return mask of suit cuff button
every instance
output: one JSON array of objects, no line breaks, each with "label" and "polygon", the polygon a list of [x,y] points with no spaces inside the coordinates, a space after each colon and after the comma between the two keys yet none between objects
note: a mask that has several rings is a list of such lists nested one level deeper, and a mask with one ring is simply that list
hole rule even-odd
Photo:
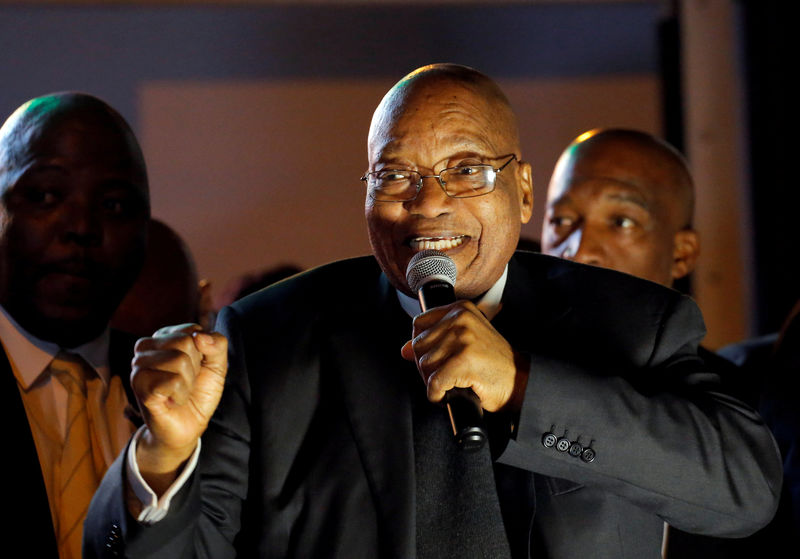
[{"label": "suit cuff button", "polygon": [[585,448],[580,455],[581,460],[586,463],[590,463],[595,460],[596,455],[595,451],[591,448]]},{"label": "suit cuff button", "polygon": [[548,432],[543,435],[542,439],[542,443],[545,448],[549,448],[554,447],[557,441],[557,437],[551,432]]},{"label": "suit cuff button", "polygon": [[574,457],[578,457],[582,455],[583,449],[582,445],[576,441],[571,444],[568,450],[569,450],[569,454]]},{"label": "suit cuff button", "polygon": [[565,437],[560,437],[556,443],[556,449],[561,452],[566,452],[572,445],[571,441]]}]

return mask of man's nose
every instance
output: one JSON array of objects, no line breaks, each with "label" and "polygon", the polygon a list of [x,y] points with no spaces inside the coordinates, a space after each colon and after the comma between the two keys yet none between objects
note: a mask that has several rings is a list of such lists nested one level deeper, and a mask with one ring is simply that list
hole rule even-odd
[{"label": "man's nose", "polygon": [[422,183],[415,199],[405,203],[408,211],[413,214],[421,215],[425,217],[436,217],[443,214],[449,213],[452,200],[445,192],[440,183],[438,178],[434,176],[426,176],[421,179]]},{"label": "man's nose", "polygon": [[604,253],[602,245],[591,232],[585,226],[581,226],[573,231],[565,241],[562,246],[562,251],[561,255],[563,258],[590,265],[602,266],[604,261]]},{"label": "man's nose", "polygon": [[63,229],[63,238],[65,242],[73,242],[85,247],[99,246],[102,242],[103,232],[102,213],[101,209],[96,207],[88,200],[74,200],[65,205],[64,213],[62,217]]}]

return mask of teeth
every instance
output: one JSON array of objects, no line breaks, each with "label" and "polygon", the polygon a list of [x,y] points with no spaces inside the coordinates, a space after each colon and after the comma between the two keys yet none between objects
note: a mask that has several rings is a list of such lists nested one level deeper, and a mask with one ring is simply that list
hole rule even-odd
[{"label": "teeth", "polygon": [[426,237],[413,239],[410,243],[411,248],[418,251],[430,249],[444,251],[454,248],[462,244],[465,238],[464,236],[457,236],[459,237],[445,238],[440,238]]}]

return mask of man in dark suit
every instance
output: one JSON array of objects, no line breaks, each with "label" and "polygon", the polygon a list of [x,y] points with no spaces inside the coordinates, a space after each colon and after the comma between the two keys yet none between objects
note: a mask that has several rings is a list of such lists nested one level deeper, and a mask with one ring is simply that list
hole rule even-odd
[{"label": "man in dark suit", "polygon": [[[369,134],[365,214],[374,255],[335,263],[308,271],[224,308],[214,335],[190,326],[167,329],[138,344],[132,377],[147,424],[109,471],[95,496],[86,524],[85,557],[338,557],[547,557],[640,558],[660,556],[664,518],[687,529],[720,534],[747,534],[769,521],[780,487],[780,465],[773,440],[753,410],[718,391],[718,381],[695,355],[704,330],[698,308],[680,294],[620,273],[529,253],[514,254],[521,226],[532,214],[531,167],[521,159],[515,116],[499,87],[477,70],[443,63],[413,71],[388,92],[375,112]],[[444,250],[457,265],[456,302],[421,313],[405,277],[407,263],[419,250]],[[453,441],[442,399],[454,387],[471,388],[481,401],[490,444],[473,453],[461,451]]]},{"label": "man in dark suit", "polygon": [[[82,523],[90,500],[103,473],[128,440],[135,427],[126,411],[133,397],[128,380],[135,339],[107,329],[109,318],[136,276],[143,259],[149,210],[148,187],[142,154],[132,132],[121,116],[99,99],[84,94],[62,93],[35,98],[21,106],[0,129],[0,339],[4,350],[0,357],[3,420],[10,454],[2,463],[2,476],[6,483],[8,510],[3,526],[6,544],[20,546],[32,557],[71,559],[80,557]],[[72,383],[58,372],[56,363],[76,363],[77,397],[73,398]],[[77,427],[88,424],[82,434]]]}]

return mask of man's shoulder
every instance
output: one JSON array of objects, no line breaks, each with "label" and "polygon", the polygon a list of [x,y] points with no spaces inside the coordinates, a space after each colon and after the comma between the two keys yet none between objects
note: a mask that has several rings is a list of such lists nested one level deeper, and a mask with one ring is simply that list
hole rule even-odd
[{"label": "man's shoulder", "polygon": [[765,365],[772,359],[779,336],[778,332],[768,334],[739,341],[725,346],[719,349],[718,353],[727,360],[741,367],[760,367]]},{"label": "man's shoulder", "polygon": [[261,314],[268,311],[319,308],[328,308],[344,301],[350,301],[354,304],[366,292],[378,285],[382,272],[373,256],[361,256],[335,261],[314,267],[262,289],[235,302],[230,306],[234,313],[242,315]]},{"label": "man's shoulder", "polygon": [[624,300],[630,300],[654,298],[672,303],[682,300],[689,300],[689,297],[677,291],[654,282],[615,270],[580,263],[544,254],[517,250],[512,261],[524,279],[539,284],[545,284],[562,293],[577,297],[592,297],[601,296],[608,301],[612,297],[620,296],[617,302],[624,304]]},{"label": "man's shoulder", "polygon": [[630,356],[631,362],[638,365],[660,362],[677,352],[694,351],[705,333],[705,327],[700,310],[690,298],[670,288],[621,272],[533,253],[516,253],[509,267],[508,298],[511,307],[525,309],[518,323],[538,316],[537,324],[544,322],[541,333],[556,344],[572,352],[579,342],[585,355]]}]

